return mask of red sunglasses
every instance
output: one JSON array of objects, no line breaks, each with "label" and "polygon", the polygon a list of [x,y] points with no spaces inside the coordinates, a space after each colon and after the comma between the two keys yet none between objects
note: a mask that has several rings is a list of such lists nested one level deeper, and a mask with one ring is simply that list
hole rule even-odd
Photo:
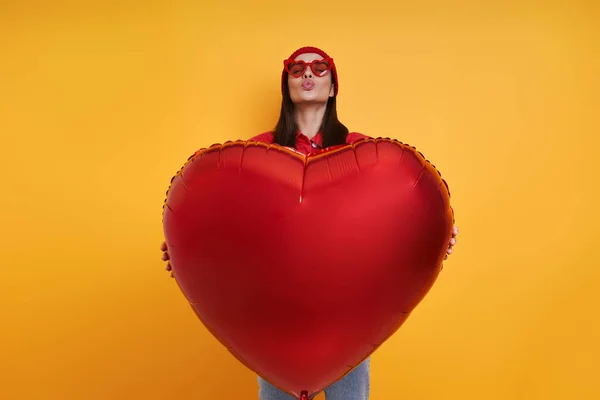
[{"label": "red sunglasses", "polygon": [[334,64],[332,58],[325,58],[320,60],[314,60],[311,62],[307,62],[300,60],[297,61],[288,59],[284,61],[284,67],[287,73],[292,76],[296,78],[300,77],[306,70],[308,65],[312,71],[316,76],[321,77],[326,75],[330,71]]}]

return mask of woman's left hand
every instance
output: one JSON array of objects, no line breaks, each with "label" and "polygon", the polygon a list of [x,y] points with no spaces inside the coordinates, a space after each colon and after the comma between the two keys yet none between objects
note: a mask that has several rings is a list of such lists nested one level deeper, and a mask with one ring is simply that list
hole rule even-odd
[{"label": "woman's left hand", "polygon": [[447,253],[444,259],[447,260],[449,255],[452,254],[452,249],[453,247],[456,243],[456,237],[458,234],[458,229],[455,225],[453,228],[452,237],[450,240],[449,246],[447,250]]}]

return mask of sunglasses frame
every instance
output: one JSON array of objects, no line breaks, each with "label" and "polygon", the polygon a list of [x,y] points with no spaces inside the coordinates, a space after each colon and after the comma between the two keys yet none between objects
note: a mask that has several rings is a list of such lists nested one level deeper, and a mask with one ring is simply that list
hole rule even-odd
[{"label": "sunglasses frame", "polygon": [[[315,60],[308,62],[301,60],[287,59],[283,61],[285,71],[291,76],[295,78],[299,78],[306,70],[308,65],[315,76],[319,77],[323,77],[328,75],[334,67],[334,62],[333,58],[327,57],[326,58]],[[329,67],[323,75],[318,75],[316,71],[313,68],[314,64],[324,62],[329,63]],[[291,63],[302,64],[304,65],[302,72],[297,76],[291,73],[289,67]]]}]

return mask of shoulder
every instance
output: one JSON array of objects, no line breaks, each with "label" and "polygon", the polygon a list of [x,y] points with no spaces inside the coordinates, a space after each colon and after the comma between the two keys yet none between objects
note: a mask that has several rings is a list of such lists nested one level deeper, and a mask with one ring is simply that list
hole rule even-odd
[{"label": "shoulder", "polygon": [[346,143],[351,144],[361,139],[369,139],[370,137],[361,133],[355,132],[349,132],[347,136]]},{"label": "shoulder", "polygon": [[251,138],[247,140],[249,141],[253,141],[267,143],[273,143],[274,137],[274,135],[272,131],[267,131],[269,132],[264,132]]}]

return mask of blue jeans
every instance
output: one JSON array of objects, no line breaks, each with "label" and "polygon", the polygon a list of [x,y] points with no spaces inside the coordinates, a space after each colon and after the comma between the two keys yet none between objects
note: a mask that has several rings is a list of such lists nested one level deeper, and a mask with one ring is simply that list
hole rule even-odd
[{"label": "blue jeans", "polygon": [[[368,358],[338,381],[332,384],[324,390],[326,399],[329,400],[368,400],[370,388],[370,359]],[[278,389],[260,377],[258,377],[259,389],[259,400],[298,400],[290,395]]]}]

